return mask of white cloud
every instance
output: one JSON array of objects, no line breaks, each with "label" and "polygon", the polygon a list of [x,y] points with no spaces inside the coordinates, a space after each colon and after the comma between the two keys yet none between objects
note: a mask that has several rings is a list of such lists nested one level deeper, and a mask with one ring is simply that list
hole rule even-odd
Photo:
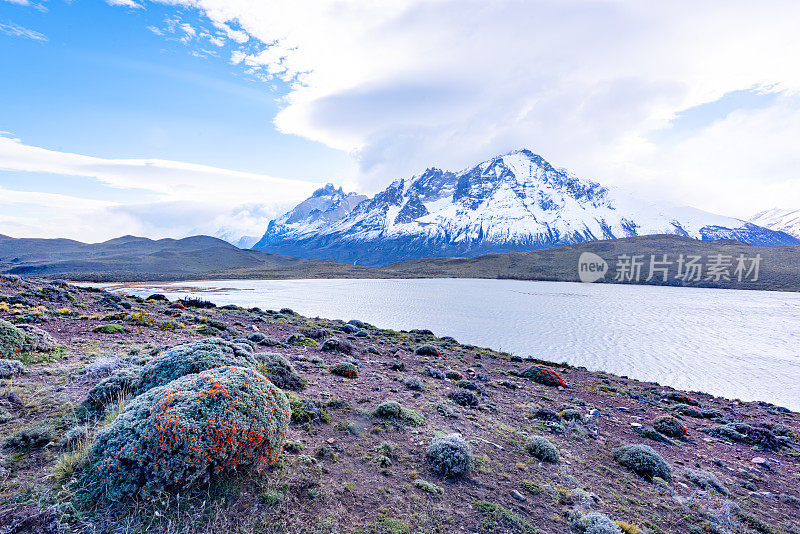
[{"label": "white cloud", "polygon": [[106,0],[106,3],[112,6],[126,7],[132,9],[141,9],[144,7],[138,3],[133,0]]},{"label": "white cloud", "polygon": [[[664,127],[682,110],[718,99],[728,92],[762,86],[789,96],[800,91],[800,43],[796,38],[796,22],[800,17],[800,3],[793,0],[766,0],[757,4],[722,0],[657,2],[634,0],[544,0],[487,2],[474,0],[360,2],[355,0],[332,2],[297,0],[290,3],[252,2],[248,0],[186,0],[178,3],[202,10],[218,28],[234,25],[263,44],[261,52],[245,48],[231,58],[257,73],[259,68],[292,84],[283,109],[276,118],[277,128],[351,152],[360,160],[362,185],[373,191],[393,179],[432,165],[455,169],[509,149],[525,146],[578,173],[612,185],[637,183],[643,177],[666,177],[657,186],[662,190],[697,175],[669,160],[653,158],[649,151],[673,149],[646,141],[649,133]],[[704,160],[711,168],[751,157],[745,153],[722,153],[704,144],[702,132],[694,132],[679,150],[690,160]],[[716,192],[714,202],[688,193],[681,201],[733,210],[742,203],[739,194],[725,189],[726,178],[713,173],[702,178]],[[759,175],[752,183],[774,183],[772,175]],[[792,164],[781,153],[774,168]],[[746,114],[740,120],[758,120],[759,114]],[[769,205],[781,198],[762,198]]]},{"label": "white cloud", "polygon": [[27,217],[5,215],[0,218],[0,233],[49,237],[62,236],[95,240],[106,239],[122,233],[137,233],[154,237],[181,237],[197,233],[216,234],[225,231],[236,236],[262,234],[269,220],[310,195],[320,184],[306,181],[290,180],[196,164],[156,159],[110,159],[56,151],[24,144],[19,140],[0,135],[0,170],[44,173],[95,178],[110,187],[143,189],[156,195],[158,202],[144,204],[99,201],[55,194],[0,189],[0,207],[25,204],[32,209]]},{"label": "white cloud", "polygon": [[[4,33],[10,36],[23,38],[40,41],[46,41],[48,40],[46,36],[40,33],[18,25],[10,21],[8,24],[0,23],[0,32]],[[21,5],[27,5],[26,3]]]}]

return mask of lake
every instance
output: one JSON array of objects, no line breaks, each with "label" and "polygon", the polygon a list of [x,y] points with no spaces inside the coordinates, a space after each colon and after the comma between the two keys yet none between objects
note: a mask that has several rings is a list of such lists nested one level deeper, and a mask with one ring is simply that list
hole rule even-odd
[{"label": "lake", "polygon": [[800,294],[790,293],[623,285],[475,279],[333,280],[244,280],[138,284],[92,284],[143,296],[159,291],[171,298],[193,295],[218,303],[273,309],[288,307],[304,315],[344,319],[360,319],[380,327],[396,329],[428,328],[438,335],[455,337],[458,341],[557,362],[563,362],[690,390],[746,400],[765,400],[800,412]]}]

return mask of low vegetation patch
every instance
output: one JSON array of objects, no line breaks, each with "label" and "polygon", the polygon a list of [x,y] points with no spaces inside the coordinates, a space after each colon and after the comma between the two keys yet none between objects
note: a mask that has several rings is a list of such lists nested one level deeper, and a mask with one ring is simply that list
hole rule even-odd
[{"label": "low vegetation patch", "polygon": [[471,448],[461,435],[455,433],[444,436],[434,438],[429,445],[426,454],[426,460],[434,473],[440,476],[448,478],[456,478],[468,475],[474,464]]},{"label": "low vegetation patch", "polygon": [[644,478],[651,481],[657,477],[667,481],[671,481],[671,470],[663,458],[648,445],[636,444],[630,444],[615,448],[612,452],[615,459],[622,465],[633,471]]}]

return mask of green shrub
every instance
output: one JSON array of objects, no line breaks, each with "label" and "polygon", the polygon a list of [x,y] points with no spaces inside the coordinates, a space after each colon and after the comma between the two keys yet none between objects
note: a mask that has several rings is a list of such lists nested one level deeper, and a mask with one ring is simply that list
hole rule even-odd
[{"label": "green shrub", "polygon": [[24,331],[7,321],[0,319],[0,357],[7,357],[17,353],[23,349],[26,339]]},{"label": "green shrub", "polygon": [[330,423],[331,419],[324,406],[320,403],[311,399],[294,396],[290,397],[291,417],[291,422],[302,423],[309,423],[319,421],[326,423]]},{"label": "green shrub", "polygon": [[306,447],[303,443],[295,441],[289,441],[284,444],[284,451],[291,453],[297,453],[303,450]]},{"label": "green shrub", "polygon": [[526,439],[524,447],[528,453],[541,461],[552,463],[559,463],[559,454],[555,445],[546,438],[542,436],[531,436]]},{"label": "green shrub", "polygon": [[251,353],[250,347],[242,344],[236,344],[216,338],[178,345],[164,352],[145,364],[142,370],[142,376],[137,386],[137,395],[155,387],[166,384],[178,378],[217,367],[226,366],[238,366],[253,369],[257,368],[257,364]]},{"label": "green shrub", "polygon": [[539,530],[522,517],[498,504],[487,501],[475,501],[475,508],[485,517],[485,531],[492,532],[511,532],[521,534],[538,534]]},{"label": "green shrub", "polygon": [[673,417],[669,416],[662,416],[653,421],[652,425],[655,430],[669,437],[678,438],[683,436],[687,433],[687,429],[680,421]]},{"label": "green shrub", "polygon": [[330,369],[330,372],[335,375],[342,376],[348,378],[358,378],[358,368],[355,364],[348,362],[342,362],[332,366]]},{"label": "green shrub", "polygon": [[110,323],[112,324],[100,325],[93,329],[93,332],[101,333],[106,334],[114,334],[126,331],[125,330],[124,327],[118,324]]},{"label": "green shrub", "polygon": [[449,478],[455,478],[468,475],[473,465],[473,460],[470,445],[458,434],[454,433],[447,436],[437,437],[432,440],[428,447],[426,455],[426,460],[437,475]]},{"label": "green shrub", "polygon": [[378,418],[387,419],[413,426],[422,426],[426,424],[425,417],[414,410],[404,407],[395,401],[386,401],[375,408],[373,415]]},{"label": "green shrub", "polygon": [[597,512],[591,512],[583,515],[574,525],[576,531],[586,534],[623,534],[622,530],[614,521],[604,514]]},{"label": "green shrub", "polygon": [[695,470],[687,470],[685,474],[686,478],[702,489],[712,489],[724,495],[729,495],[729,491],[719,480],[714,474],[707,471]]},{"label": "green shrub", "polygon": [[444,495],[444,490],[442,487],[430,482],[417,478],[414,482],[415,486],[423,491],[432,495]]},{"label": "green shrub", "polygon": [[284,499],[284,494],[276,490],[269,490],[260,495],[259,499],[261,503],[271,507],[280,504]]},{"label": "green shrub", "polygon": [[88,497],[104,495],[111,499],[140,495],[146,498],[158,489],[184,489],[194,484],[205,482],[212,476],[221,472],[252,468],[259,470],[276,459],[280,451],[290,417],[289,403],[282,391],[257,372],[245,367],[225,366],[181,377],[165,385],[152,388],[129,402],[116,419],[98,433],[90,449],[90,467],[86,472],[85,490]]},{"label": "green shrub", "polygon": [[292,335],[287,338],[286,343],[290,345],[306,346],[311,347],[320,347],[320,343],[311,338],[299,335]]},{"label": "green shrub", "polygon": [[662,457],[649,446],[640,444],[629,444],[613,449],[612,453],[615,459],[622,465],[648,480],[658,477],[667,481],[671,481],[671,470]]},{"label": "green shrub", "polygon": [[469,391],[465,390],[456,390],[448,393],[447,396],[448,398],[457,404],[466,407],[473,408],[479,406],[479,398],[473,393]]},{"label": "green shrub", "polygon": [[289,361],[281,355],[276,353],[267,353],[264,355],[259,355],[261,363],[259,368],[260,372],[272,381],[278,388],[297,391],[303,389],[306,385],[306,380],[299,376]]},{"label": "green shrub", "polygon": [[583,413],[577,409],[569,408],[560,412],[561,418],[566,421],[581,422],[579,423],[585,422],[585,417]]}]

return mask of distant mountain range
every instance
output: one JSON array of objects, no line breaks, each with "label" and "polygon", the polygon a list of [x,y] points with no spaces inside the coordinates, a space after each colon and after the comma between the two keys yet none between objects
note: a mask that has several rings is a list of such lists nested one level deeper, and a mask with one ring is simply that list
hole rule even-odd
[{"label": "distant mountain range", "polygon": [[518,150],[489,160],[456,173],[433,168],[409,179],[399,179],[371,198],[353,193],[347,194],[331,185],[319,190],[288,213],[270,222],[264,235],[252,248],[265,252],[369,266],[379,266],[398,261],[434,257],[472,257],[488,254],[541,249],[585,242],[646,235],[669,234],[703,240],[730,239],[753,245],[776,246],[800,244],[800,235],[793,236],[781,229],[771,229],[755,223],[713,214],[692,208],[662,205],[641,201],[555,168],[541,157],[528,150]]},{"label": "distant mountain range", "polygon": [[178,280],[217,277],[222,273],[237,272],[239,277],[252,270],[256,270],[265,278],[277,273],[294,273],[297,277],[310,276],[336,276],[343,270],[349,272],[358,270],[351,266],[276,255],[250,250],[243,250],[217,238],[206,236],[195,236],[182,239],[165,239],[155,240],[132,236],[125,236],[100,243],[88,244],[67,239],[42,239],[28,238],[16,239],[0,234],[0,273],[28,276],[62,277],[74,280],[125,281]]},{"label": "distant mountain range", "polygon": [[758,213],[750,219],[751,223],[774,230],[783,232],[800,239],[800,209],[780,209],[776,208]]}]

